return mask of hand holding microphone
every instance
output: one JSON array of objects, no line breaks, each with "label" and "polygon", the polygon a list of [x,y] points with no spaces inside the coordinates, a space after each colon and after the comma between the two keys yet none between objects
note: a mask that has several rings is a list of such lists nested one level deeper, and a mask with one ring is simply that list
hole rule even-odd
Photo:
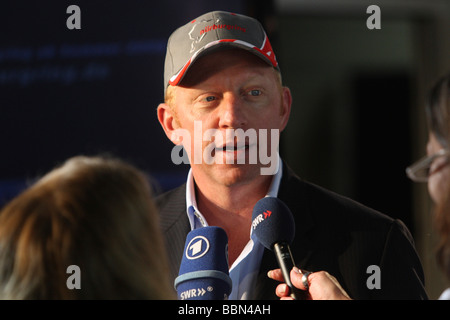
[{"label": "hand holding microphone", "polygon": [[[314,272],[307,275],[297,268],[295,266],[290,273],[290,278],[294,286],[302,290],[309,290],[309,299],[314,300],[352,300],[339,283],[336,278],[325,271]],[[281,300],[293,300],[288,294],[288,289],[286,284],[281,284],[277,286],[276,291],[277,296],[281,298]],[[279,281],[284,281],[283,276],[280,269],[268,271],[269,278]]]},{"label": "hand holding microphone", "polygon": [[286,282],[277,286],[276,295],[283,299],[293,299],[297,300],[302,299],[325,300],[350,300],[349,296],[334,277],[325,271],[313,272],[302,271],[296,267],[289,246],[293,241],[295,233],[295,225],[291,211],[284,202],[277,198],[271,197],[265,197],[257,202],[253,210],[253,214],[252,231],[260,242],[267,248],[275,252],[280,269],[269,271],[268,276],[273,279]]},{"label": "hand holding microphone", "polygon": [[285,203],[279,199],[274,197],[265,197],[258,201],[254,207],[252,217],[252,233],[263,246],[272,251],[274,251],[285,282],[289,288],[290,296],[294,299],[299,300],[307,298],[305,292],[301,291],[292,284],[290,277],[290,271],[296,265],[289,247],[293,240],[295,235],[295,223],[291,212]]},{"label": "hand holding microphone", "polygon": [[226,232],[220,227],[209,226],[192,230],[187,236],[182,260],[180,266],[179,276],[175,280],[174,286],[177,291],[178,300],[227,300],[232,288],[232,282],[228,270],[228,238]]}]

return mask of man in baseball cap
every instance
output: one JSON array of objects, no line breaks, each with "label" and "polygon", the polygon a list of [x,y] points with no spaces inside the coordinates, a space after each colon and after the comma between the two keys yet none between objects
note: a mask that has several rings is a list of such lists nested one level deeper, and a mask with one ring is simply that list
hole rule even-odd
[{"label": "man in baseball cap", "polygon": [[[287,296],[286,286],[273,280],[283,280],[278,269],[267,275],[270,270],[279,268],[275,254],[261,244],[251,231],[253,209],[258,201],[267,196],[276,197],[285,203],[292,213],[296,231],[290,250],[298,268],[296,279],[303,279],[298,287],[304,293],[303,297],[314,299],[422,299],[427,297],[423,286],[423,271],[409,232],[403,223],[353,201],[298,178],[278,154],[279,133],[285,129],[289,118],[292,101],[290,89],[282,85],[280,71],[274,52],[263,28],[258,21],[248,16],[215,10],[193,19],[173,32],[168,41],[164,75],[165,102],[159,105],[157,111],[158,119],[166,135],[175,145],[171,155],[173,162],[179,151],[186,152],[190,167],[186,183],[158,197],[157,201],[169,259],[172,279],[177,277],[183,254],[186,236],[191,230],[211,225],[223,228],[228,236],[228,252],[229,272],[233,285],[229,299],[273,299]],[[377,265],[381,271],[381,286],[375,290],[367,284],[367,267]],[[262,169],[275,168],[268,174]]]}]

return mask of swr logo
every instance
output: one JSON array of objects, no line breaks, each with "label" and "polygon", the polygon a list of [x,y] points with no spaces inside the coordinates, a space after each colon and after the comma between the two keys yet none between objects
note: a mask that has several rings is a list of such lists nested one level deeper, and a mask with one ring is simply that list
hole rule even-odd
[{"label": "swr logo", "polygon": [[208,252],[210,245],[208,239],[203,236],[196,236],[188,243],[185,254],[187,258],[191,260],[200,258]]},{"label": "swr logo", "polygon": [[268,210],[265,210],[263,213],[258,215],[252,222],[252,229],[254,230],[259,224],[260,223],[266,219],[271,216],[272,212]]}]

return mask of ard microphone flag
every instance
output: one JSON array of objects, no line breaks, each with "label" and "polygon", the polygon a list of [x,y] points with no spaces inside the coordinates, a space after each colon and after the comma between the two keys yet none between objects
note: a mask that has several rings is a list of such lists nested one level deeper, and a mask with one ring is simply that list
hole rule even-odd
[{"label": "ard microphone flag", "polygon": [[226,233],[222,228],[213,226],[209,226],[195,229],[188,233],[185,244],[183,256],[180,267],[179,274],[174,283],[177,294],[179,300],[227,300],[232,288],[232,282],[229,276],[228,257],[228,238]]}]

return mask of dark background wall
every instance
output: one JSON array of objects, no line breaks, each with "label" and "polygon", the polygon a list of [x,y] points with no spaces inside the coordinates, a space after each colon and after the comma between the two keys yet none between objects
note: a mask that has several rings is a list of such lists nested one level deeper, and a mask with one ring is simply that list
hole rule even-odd
[{"label": "dark background wall", "polygon": [[[156,108],[163,99],[163,68],[167,38],[174,29],[205,12],[218,9],[236,12],[246,12],[244,0],[232,0],[218,5],[210,1],[82,1],[8,1],[0,3],[0,205],[14,195],[31,180],[73,155],[107,153],[122,157],[150,173],[157,183],[159,190],[165,190],[181,183],[185,176],[188,167],[173,165],[170,158],[171,144],[165,136],[156,118]],[[65,11],[70,4],[77,4],[81,10],[81,30],[69,30],[65,25],[70,15]]]}]

